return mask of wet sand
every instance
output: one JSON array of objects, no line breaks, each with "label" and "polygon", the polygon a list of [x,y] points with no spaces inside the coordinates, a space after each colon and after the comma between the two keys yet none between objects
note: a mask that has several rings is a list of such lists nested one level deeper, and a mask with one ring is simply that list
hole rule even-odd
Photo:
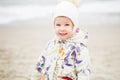
[{"label": "wet sand", "polygon": [[[40,53],[44,48],[46,43],[47,43],[48,39],[51,39],[54,34],[52,29],[51,26],[48,26],[42,25],[38,23],[33,23],[29,22],[28,24],[21,22],[16,22],[18,23],[13,23],[2,25],[0,25],[0,80],[30,80],[30,77],[32,72],[34,68],[35,63]],[[120,78],[120,68],[119,70],[120,62],[120,35],[119,37],[120,31],[120,24],[118,23],[116,24],[104,24],[88,25],[84,26],[87,27],[89,34],[89,49],[91,58],[92,68],[91,80],[119,80]]]}]

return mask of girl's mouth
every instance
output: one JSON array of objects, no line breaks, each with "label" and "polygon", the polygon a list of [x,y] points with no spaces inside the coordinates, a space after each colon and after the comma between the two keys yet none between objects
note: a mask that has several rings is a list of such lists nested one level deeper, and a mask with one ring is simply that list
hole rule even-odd
[{"label": "girl's mouth", "polygon": [[59,35],[63,36],[67,35],[67,33],[59,33]]}]

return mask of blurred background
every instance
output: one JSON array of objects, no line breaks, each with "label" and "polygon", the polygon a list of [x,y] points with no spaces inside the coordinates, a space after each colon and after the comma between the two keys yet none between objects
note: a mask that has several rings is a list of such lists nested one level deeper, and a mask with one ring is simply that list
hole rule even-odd
[{"label": "blurred background", "polygon": [[[0,0],[0,80],[30,80],[30,77],[34,68],[37,59],[40,53],[44,48],[47,43],[47,41],[51,39],[54,35],[54,32],[52,22],[52,12],[57,2],[56,0]],[[120,68],[119,70],[120,62],[120,35],[119,37],[120,31],[120,0],[80,0],[80,6],[79,10],[80,14],[80,22],[81,26],[79,27],[87,29],[89,34],[89,44],[88,46],[91,58],[92,69],[91,80],[119,80],[120,78]]]}]

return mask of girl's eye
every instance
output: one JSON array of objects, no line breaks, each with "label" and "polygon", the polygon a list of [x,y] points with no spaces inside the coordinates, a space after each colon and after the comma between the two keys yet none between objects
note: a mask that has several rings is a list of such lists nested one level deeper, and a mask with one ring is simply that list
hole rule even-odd
[{"label": "girl's eye", "polygon": [[62,26],[60,24],[56,24],[56,26]]},{"label": "girl's eye", "polygon": [[65,24],[65,26],[69,26],[69,24]]}]

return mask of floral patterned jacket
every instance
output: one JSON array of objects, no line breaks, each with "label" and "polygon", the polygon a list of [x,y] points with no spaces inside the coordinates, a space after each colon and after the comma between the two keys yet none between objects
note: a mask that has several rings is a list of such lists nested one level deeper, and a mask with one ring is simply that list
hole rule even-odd
[{"label": "floral patterned jacket", "polygon": [[36,65],[36,69],[34,75],[32,76],[32,80],[63,80],[63,77],[68,77],[72,79],[70,80],[89,80],[90,70],[90,62],[89,55],[87,47],[88,36],[87,33],[80,30],[77,30],[73,35],[72,37],[66,40],[62,41],[56,38],[49,42],[47,48],[41,54],[38,59],[38,61]]}]

